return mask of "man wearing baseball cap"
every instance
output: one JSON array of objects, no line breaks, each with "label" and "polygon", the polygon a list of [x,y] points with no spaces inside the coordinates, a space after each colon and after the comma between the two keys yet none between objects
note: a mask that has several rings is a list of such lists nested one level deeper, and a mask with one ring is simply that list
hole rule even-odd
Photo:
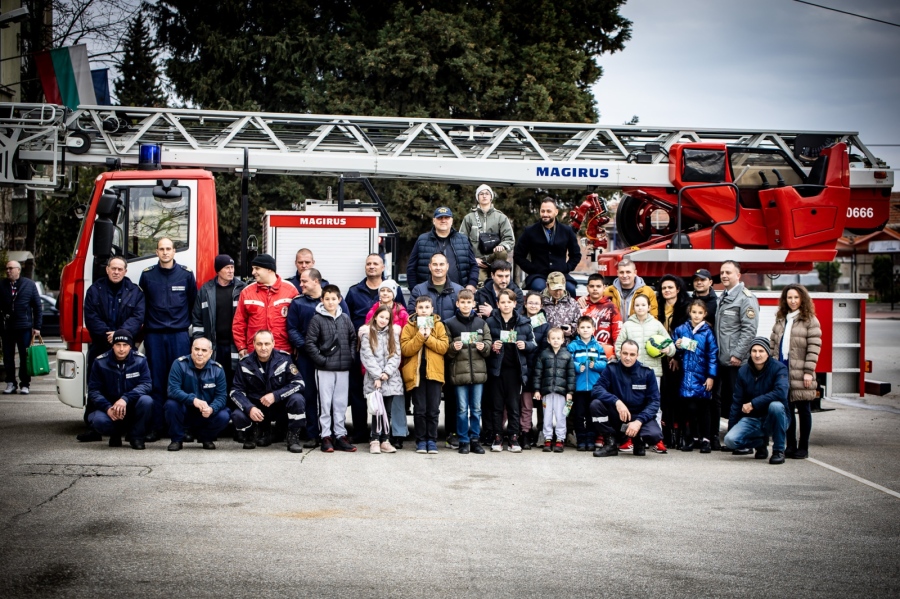
[{"label": "man wearing baseball cap", "polygon": [[694,274],[692,278],[693,296],[696,299],[701,299],[706,303],[707,313],[706,320],[714,330],[715,328],[715,319],[718,302],[718,296],[712,286],[713,284],[712,276],[709,270],[705,269],[698,269]]},{"label": "man wearing baseball cap", "polygon": [[276,272],[276,264],[274,258],[267,254],[260,254],[252,262],[252,274],[256,281],[243,289],[240,293],[233,321],[233,339],[241,359],[253,350],[253,340],[255,333],[261,330],[268,330],[273,333],[275,349],[286,352],[291,351],[286,322],[289,307],[293,298],[298,295],[296,287],[282,280]]},{"label": "man wearing baseball cap", "polygon": [[443,206],[434,210],[432,230],[419,236],[409,257],[407,269],[407,283],[410,290],[419,284],[428,280],[431,275],[429,267],[432,256],[437,252],[446,255],[448,264],[447,278],[458,285],[466,287],[474,292],[478,284],[479,271],[474,253],[468,239],[453,227],[453,215],[451,209]]},{"label": "man wearing baseball cap", "polygon": [[91,406],[87,422],[97,434],[109,436],[109,447],[118,447],[122,446],[122,436],[127,434],[132,448],[138,450],[145,449],[145,439],[152,422],[154,401],[151,396],[152,382],[147,359],[141,354],[133,350],[134,342],[131,332],[125,329],[119,329],[113,333],[111,350],[99,356],[93,362],[88,383],[88,401]]},{"label": "man wearing baseball cap", "polygon": [[210,359],[219,363],[224,371],[228,392],[232,388],[234,370],[238,360],[238,350],[233,341],[232,323],[235,311],[241,292],[247,285],[235,277],[234,259],[227,255],[223,254],[216,256],[214,263],[216,276],[202,285],[192,311],[192,338],[204,337],[212,343],[213,352]]},{"label": "man wearing baseball cap", "polygon": [[736,453],[755,448],[755,459],[765,459],[768,455],[769,436],[772,436],[772,454],[769,464],[782,464],[785,460],[786,434],[788,426],[788,409],[789,378],[787,367],[779,361],[771,358],[771,346],[767,337],[756,337],[751,341],[749,362],[739,368],[730,413],[728,431],[724,439],[725,446]]}]

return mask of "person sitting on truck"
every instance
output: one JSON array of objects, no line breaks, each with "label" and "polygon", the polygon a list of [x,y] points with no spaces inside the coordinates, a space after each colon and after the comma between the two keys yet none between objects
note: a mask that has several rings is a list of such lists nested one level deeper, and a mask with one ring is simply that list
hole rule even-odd
[{"label": "person sitting on truck", "polygon": [[144,348],[146,352],[153,385],[152,396],[154,401],[153,414],[153,427],[146,437],[146,442],[155,442],[165,435],[166,429],[164,414],[169,372],[172,364],[178,357],[188,354],[190,350],[189,332],[191,312],[197,293],[196,279],[189,267],[175,263],[176,250],[171,239],[164,237],[157,241],[158,263],[144,269],[138,283],[145,296]]},{"label": "person sitting on truck", "polygon": [[227,399],[227,390],[224,367],[212,359],[214,345],[211,340],[203,337],[194,337],[190,355],[181,357],[172,365],[168,382],[168,398],[165,404],[165,410],[171,441],[167,451],[178,451],[182,449],[185,436],[185,423],[195,433],[204,450],[212,450],[216,448],[214,441],[219,433],[228,425],[230,418],[230,410],[226,407]]},{"label": "person sitting on truck", "polygon": [[557,222],[558,209],[553,198],[545,197],[540,204],[540,221],[526,228],[515,247],[515,263],[528,274],[524,287],[529,290],[542,291],[546,288],[548,274],[559,271],[566,277],[566,289],[571,296],[576,296],[576,283],[569,273],[577,267],[581,259],[581,252],[576,233],[571,226]]},{"label": "person sitting on truck", "polygon": [[[315,366],[308,357],[304,347],[309,323],[315,314],[317,306],[321,303],[323,288],[322,274],[316,269],[311,268],[300,273],[300,294],[294,298],[288,309],[287,330],[293,353],[294,361],[306,383],[304,391],[306,410],[306,441],[303,447],[308,449],[315,448],[318,444],[319,431],[318,424],[318,391],[315,378]],[[340,306],[345,313],[350,313],[345,301],[341,301]]]},{"label": "person sitting on truck", "polygon": [[617,265],[617,278],[612,285],[606,287],[604,294],[611,299],[617,308],[622,322],[627,321],[630,316],[634,314],[633,301],[638,294],[646,295],[650,300],[650,313],[654,318],[658,318],[658,304],[656,294],[652,287],[646,285],[643,279],[637,275],[635,263],[629,258],[625,257]]},{"label": "person sitting on truck", "polygon": [[3,394],[7,395],[15,393],[17,389],[15,366],[15,353],[18,348],[20,363],[18,392],[28,395],[31,377],[28,371],[26,349],[31,343],[32,338],[39,333],[42,325],[42,304],[38,290],[33,280],[21,277],[21,264],[16,261],[9,261],[6,266],[7,278],[0,283],[0,311],[6,380],[7,384]]},{"label": "person sitting on truck", "polygon": [[[493,206],[494,193],[490,186],[483,184],[477,188],[475,193],[477,205],[463,218],[459,231],[464,236],[468,238],[476,257],[476,263],[479,270],[479,282],[485,281],[492,271],[492,264],[496,261],[508,261],[510,252],[515,244],[514,232],[509,218]],[[490,315],[480,314],[485,318]]]},{"label": "person sitting on truck", "polygon": [[137,450],[144,450],[146,436],[152,425],[152,420],[154,401],[151,396],[152,381],[147,359],[133,349],[135,340],[128,329],[121,329],[114,332],[111,350],[97,357],[92,366],[88,381],[88,401],[91,405],[87,422],[97,434],[109,436],[109,447],[121,447],[123,435],[128,435],[131,447]]},{"label": "person sitting on truck", "polygon": [[232,414],[232,421],[236,429],[244,432],[243,449],[252,449],[269,446],[272,442],[271,422],[275,420],[281,424],[286,420],[287,430],[286,443],[288,451],[295,453],[303,452],[299,436],[305,425],[306,414],[303,390],[305,385],[303,379],[288,353],[274,348],[274,335],[269,330],[260,330],[253,336],[253,351],[242,358],[235,374],[234,385],[229,397],[236,407]]},{"label": "person sitting on truck", "polygon": [[476,312],[482,318],[488,318],[494,310],[498,309],[497,301],[498,295],[503,289],[510,288],[517,296],[516,311],[521,311],[524,303],[524,296],[522,291],[512,280],[512,265],[506,260],[496,260],[490,266],[490,273],[491,281],[486,283],[475,292]]},{"label": "person sitting on truck", "polygon": [[[345,302],[349,309],[348,314],[356,331],[368,322],[367,315],[373,311],[373,306],[379,302],[379,288],[383,280],[385,268],[384,260],[379,254],[371,253],[366,257],[365,266],[365,278],[349,289],[346,295]],[[349,399],[354,427],[353,442],[358,443],[365,443],[369,438],[368,432],[362,430],[356,423],[366,421],[368,417],[366,400],[363,391],[363,382],[362,366],[358,354],[356,360],[350,371],[349,390],[350,394]],[[403,294],[398,288],[397,301],[403,306]]]},{"label": "person sitting on truck", "polygon": [[239,358],[237,347],[234,342],[233,331],[233,321],[240,295],[246,284],[234,276],[234,261],[230,256],[223,254],[216,257],[214,262],[216,277],[201,285],[192,313],[192,333],[194,338],[205,337],[213,344],[213,353],[211,359],[217,361],[224,370],[227,389],[230,391],[237,362]]},{"label": "person sitting on truck", "polygon": [[788,369],[782,362],[771,357],[771,348],[769,338],[757,337],[750,342],[750,361],[739,368],[729,415],[728,431],[724,439],[725,447],[737,453],[743,450],[748,453],[755,448],[755,459],[765,459],[768,455],[768,438],[772,436],[772,455],[769,462],[774,465],[785,463],[786,434],[788,427],[788,396],[790,387]]},{"label": "person sitting on truck", "polygon": [[252,262],[252,274],[256,281],[243,289],[240,294],[233,321],[233,339],[241,358],[247,355],[253,346],[253,339],[256,332],[263,329],[271,331],[274,337],[275,349],[289,353],[291,349],[287,328],[287,317],[290,303],[297,294],[297,290],[293,285],[285,283],[275,271],[276,267],[274,258],[267,254],[260,254]]},{"label": "person sitting on truck", "polygon": [[[439,207],[434,212],[432,230],[419,236],[410,254],[407,269],[407,283],[410,290],[429,279],[430,262],[433,255],[437,253],[443,254],[447,261],[447,278],[455,284],[469,288],[474,292],[478,283],[478,268],[473,250],[467,238],[453,228],[453,215],[448,207]],[[413,308],[408,305],[408,309],[412,314]]]}]

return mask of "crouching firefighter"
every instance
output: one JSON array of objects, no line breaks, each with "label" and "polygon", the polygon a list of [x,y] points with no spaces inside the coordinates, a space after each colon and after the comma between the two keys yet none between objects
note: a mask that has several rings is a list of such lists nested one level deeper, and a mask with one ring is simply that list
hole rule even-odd
[{"label": "crouching firefighter", "polygon": [[236,408],[232,414],[232,421],[236,430],[244,431],[244,449],[253,449],[258,445],[264,447],[272,443],[272,420],[287,427],[286,444],[289,451],[293,453],[303,452],[299,433],[306,427],[305,400],[302,392],[305,385],[301,375],[293,363],[289,354],[274,348],[274,337],[269,330],[261,330],[253,336],[253,351],[239,361],[230,397]]}]

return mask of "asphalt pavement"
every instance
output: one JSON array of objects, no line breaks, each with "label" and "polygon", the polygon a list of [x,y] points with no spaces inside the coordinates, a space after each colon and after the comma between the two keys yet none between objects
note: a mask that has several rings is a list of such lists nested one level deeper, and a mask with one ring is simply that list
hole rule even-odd
[{"label": "asphalt pavement", "polygon": [[[536,451],[464,456],[443,448],[437,456],[422,456],[408,449],[393,455],[327,454],[314,450],[295,456],[280,446],[247,451],[225,438],[212,453],[192,444],[173,454],[160,441],[141,451],[73,440],[82,429],[80,413],[57,402],[52,376],[34,381],[31,395],[0,397],[0,517],[3,521],[0,563],[4,563],[3,597],[267,597],[284,596],[411,597],[416,596],[495,597],[829,597],[854,594],[893,598],[900,594],[900,460],[900,396],[845,398],[822,402],[835,410],[816,414],[809,459],[778,465],[725,453],[677,452],[599,459],[567,448],[561,455]],[[885,369],[878,375],[900,385],[900,349],[894,346],[900,322],[880,322],[867,347]]]}]

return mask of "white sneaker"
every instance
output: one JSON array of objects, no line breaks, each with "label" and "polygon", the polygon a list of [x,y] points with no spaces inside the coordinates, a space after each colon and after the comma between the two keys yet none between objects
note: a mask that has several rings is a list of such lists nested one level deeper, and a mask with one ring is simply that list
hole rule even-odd
[{"label": "white sneaker", "polygon": [[25,386],[21,387],[20,386],[19,392],[20,394],[27,395],[30,393],[29,387]]},{"label": "white sneaker", "polygon": [[370,442],[370,454],[380,454],[381,452],[380,444],[378,440],[373,440],[371,441]]},{"label": "white sneaker", "polygon": [[2,393],[7,395],[10,394],[16,393],[17,387],[15,383],[9,382],[6,387],[4,391]]}]

